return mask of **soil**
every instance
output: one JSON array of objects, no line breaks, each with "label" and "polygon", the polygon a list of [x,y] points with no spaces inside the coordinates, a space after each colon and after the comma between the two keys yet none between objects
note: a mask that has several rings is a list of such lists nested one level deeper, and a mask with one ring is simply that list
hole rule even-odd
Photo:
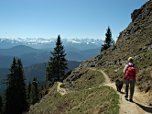
[{"label": "soil", "polygon": [[[118,95],[119,93],[120,99],[120,110],[119,114],[152,114],[152,107],[148,106],[148,99],[147,94],[141,92],[136,88],[138,87],[135,87],[135,91],[133,99],[133,102],[127,101],[124,97],[125,94],[123,93],[125,92],[124,89],[125,91],[124,86],[121,93],[119,92],[117,92],[116,87],[114,82],[111,82],[109,76],[103,71],[101,69],[89,68],[91,70],[95,70],[101,72],[105,78],[105,82],[104,84],[105,86],[109,86],[113,88],[117,93]],[[57,91],[62,95],[68,94],[68,90],[64,89],[66,88],[62,88],[59,86],[63,83],[58,82]],[[104,85],[100,85],[98,86],[102,86]]]}]

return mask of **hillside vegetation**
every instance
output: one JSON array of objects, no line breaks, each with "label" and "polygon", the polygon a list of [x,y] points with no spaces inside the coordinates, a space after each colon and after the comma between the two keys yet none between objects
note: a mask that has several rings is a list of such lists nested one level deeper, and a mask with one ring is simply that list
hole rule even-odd
[{"label": "hillside vegetation", "polygon": [[104,51],[99,55],[94,58],[87,61],[80,65],[82,67],[90,66],[93,67],[100,67],[105,68],[110,77],[112,81],[114,81],[118,78],[122,78],[123,77],[122,70],[127,62],[128,57],[132,56],[134,59],[135,64],[139,67],[139,72],[137,76],[137,84],[140,90],[146,92],[150,92],[152,95],[152,61],[151,63],[152,57],[152,1],[150,0],[148,2],[144,4],[141,8],[134,10],[132,14],[131,15],[132,21],[125,30],[122,31],[119,36],[115,46],[108,49]]},{"label": "hillside vegetation", "polygon": [[101,73],[96,71],[86,69],[82,69],[80,70],[84,73],[77,75],[79,78],[74,81],[73,80],[72,87],[69,83],[69,81],[65,81],[64,85],[60,85],[63,87],[67,89],[68,92],[69,93],[62,96],[61,94],[57,92],[57,83],[50,89],[49,94],[44,97],[40,102],[34,106],[31,106],[29,113],[30,114],[50,114],[48,113],[57,114],[80,114],[84,113],[88,114],[97,113],[102,113],[109,114],[113,113],[117,114],[119,111],[119,97],[113,89],[109,87],[105,86],[104,87],[103,81],[104,83],[104,78]]}]

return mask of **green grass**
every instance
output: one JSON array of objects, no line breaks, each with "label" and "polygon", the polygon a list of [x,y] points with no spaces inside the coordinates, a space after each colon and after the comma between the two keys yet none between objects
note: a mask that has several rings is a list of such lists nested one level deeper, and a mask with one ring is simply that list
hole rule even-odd
[{"label": "green grass", "polygon": [[72,89],[81,90],[89,88],[95,87],[103,83],[105,80],[101,73],[98,71],[88,70],[87,73],[83,74],[79,79],[73,82],[73,84],[74,88]]},{"label": "green grass", "polygon": [[152,67],[152,61],[151,63],[152,57],[152,51],[150,50],[151,51],[144,52],[139,55],[141,57],[137,59],[136,60],[135,62],[139,69],[148,68],[148,67]]},{"label": "green grass", "polygon": [[99,85],[103,83],[105,79],[104,78],[100,72],[89,70],[87,73],[83,74],[80,78],[75,81],[75,86],[72,91],[72,92],[63,96],[61,96],[58,92],[57,94],[56,88],[57,84],[54,85],[50,90],[49,94],[44,97],[39,103],[31,107],[29,114],[49,114],[47,113],[56,114],[101,114],[118,114],[119,112],[119,96],[112,88],[105,86],[103,86],[99,87]]},{"label": "green grass", "polygon": [[73,99],[73,96],[75,96],[74,99],[76,100],[73,100],[78,102],[71,102],[70,106],[72,106],[72,109],[68,111],[65,112],[71,114],[76,114],[89,113],[87,114],[96,113],[94,112],[99,113],[114,114],[118,114],[119,109],[118,106],[118,98],[119,98],[115,91],[108,87],[100,87],[102,88],[97,88],[90,90],[86,90],[78,92],[72,95],[72,94],[69,96],[67,96],[68,100],[69,98]]},{"label": "green grass", "polygon": [[123,79],[123,66],[119,66],[119,68],[109,67],[108,66],[105,70],[105,74],[106,72],[109,77],[110,77],[111,81],[115,81],[117,79]]},{"label": "green grass", "polygon": [[102,114],[118,114],[119,110],[119,105],[118,107],[119,101],[119,97],[116,93],[112,88],[103,86],[104,87],[96,88],[90,90],[84,89],[86,90],[82,91],[73,92],[67,95],[63,96],[56,92],[55,94],[48,95],[47,98],[44,99],[32,109],[31,108],[30,114],[42,114],[40,113],[46,114],[49,112],[51,112],[53,114],[80,114],[84,113],[89,114],[95,113]]}]

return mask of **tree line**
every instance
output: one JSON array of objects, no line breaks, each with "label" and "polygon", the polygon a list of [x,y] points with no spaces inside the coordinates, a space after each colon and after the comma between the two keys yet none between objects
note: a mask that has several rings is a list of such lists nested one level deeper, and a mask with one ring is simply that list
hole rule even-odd
[{"label": "tree line", "polygon": [[[40,89],[38,81],[35,77],[32,82],[29,82],[28,86],[26,86],[24,72],[23,66],[21,61],[22,60],[15,57],[13,59],[12,65],[11,63],[9,74],[7,75],[6,86],[7,84],[4,101],[0,95],[0,113],[5,114],[21,114],[28,111],[30,106],[38,102],[46,93],[45,92],[47,91],[43,91],[46,86],[46,85],[41,87],[41,89]],[[65,71],[67,68],[67,63],[65,50],[61,40],[60,35],[58,35],[55,48],[54,49],[51,53],[46,70],[46,76],[47,84],[49,84],[49,86],[51,86],[55,83],[54,82],[60,81],[61,83],[65,78]],[[108,49],[109,48],[113,45],[114,45],[114,42],[112,38],[112,34],[110,29],[109,26],[105,35],[105,40],[101,47],[101,52]]]},{"label": "tree line", "polygon": [[[9,74],[7,76],[6,85],[7,87],[5,92],[4,101],[0,95],[0,113],[7,114],[21,114],[28,111],[29,110],[29,106],[34,104],[38,102],[42,96],[46,94],[45,91],[43,94],[43,91],[45,87],[43,85],[40,90],[39,84],[36,78],[34,78],[32,82],[29,82],[28,86],[26,86],[25,81],[25,79],[23,67],[21,60],[15,57],[13,59],[12,65],[11,63]],[[56,46],[51,54],[50,58],[48,62],[48,65],[46,69],[47,73],[46,78],[47,78],[47,82],[52,85],[57,81],[61,81],[64,79],[65,73],[65,69],[67,69],[67,61],[65,57],[66,56],[64,48],[61,41],[60,35],[59,35],[56,42]]]}]

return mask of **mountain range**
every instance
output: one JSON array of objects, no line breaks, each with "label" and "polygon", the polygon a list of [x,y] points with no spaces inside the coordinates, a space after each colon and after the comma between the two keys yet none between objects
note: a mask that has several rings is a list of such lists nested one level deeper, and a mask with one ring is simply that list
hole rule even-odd
[{"label": "mountain range", "polygon": [[[6,49],[11,48],[15,46],[22,45],[28,46],[36,49],[50,49],[54,48],[56,40],[55,38],[46,39],[44,38],[13,38],[15,39],[9,38],[0,38],[0,49]],[[103,42],[103,41],[99,39],[94,39],[84,38],[80,39],[77,38],[73,39],[62,39],[63,44],[67,50],[68,48],[69,50],[69,47],[73,49],[74,48],[82,50],[93,49],[100,47]]]},{"label": "mountain range", "polygon": [[[10,65],[13,57],[15,56],[21,59],[25,67],[28,66],[35,64],[47,62],[51,54],[50,53],[53,49],[55,46],[55,40],[41,39],[20,39],[22,38],[14,39],[8,39],[2,38],[4,39],[0,39],[0,57],[1,59],[0,64],[0,68],[8,68]],[[100,53],[100,48],[102,41],[93,39],[87,39],[83,40],[78,39],[70,40],[64,39],[63,42],[63,46],[64,44],[66,55],[67,53],[66,58],[71,61],[83,61],[96,55]]]},{"label": "mountain range", "polygon": [[[50,56],[51,56],[51,52],[55,46],[55,39],[51,40],[39,38],[40,39],[31,39],[33,38],[23,39],[20,38],[16,39],[7,39],[3,38],[1,39],[0,40],[0,84],[2,84],[5,82],[6,76],[9,72],[9,69],[13,59],[13,57],[16,57],[21,59],[23,64],[25,73],[25,77],[27,82],[31,81],[35,76],[40,82],[45,81],[46,70],[46,66]],[[67,71],[71,70],[79,66],[80,62],[90,58],[96,55],[100,52],[100,46],[102,42],[103,41],[91,39],[80,40],[78,39],[69,40],[65,39],[63,41],[64,48],[65,46],[66,57],[68,61],[68,69]],[[4,89],[5,85],[3,85],[2,87],[1,85],[0,91],[2,91]]]}]

